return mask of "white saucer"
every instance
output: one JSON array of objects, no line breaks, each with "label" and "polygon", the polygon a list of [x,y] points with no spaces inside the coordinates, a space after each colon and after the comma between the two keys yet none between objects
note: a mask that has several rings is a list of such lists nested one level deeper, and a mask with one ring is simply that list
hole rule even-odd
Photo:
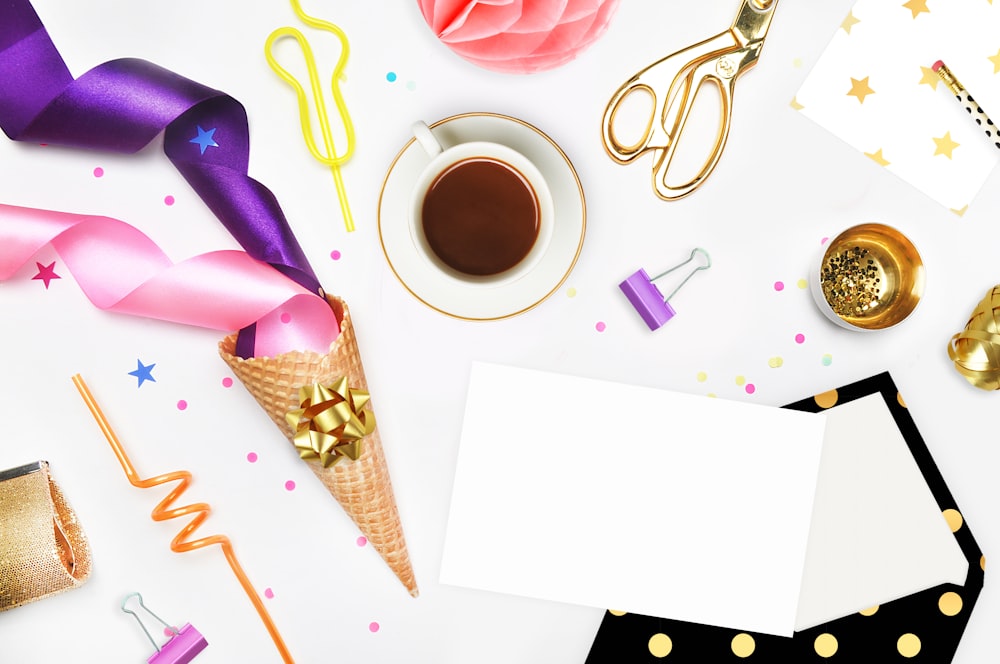
[{"label": "white saucer", "polygon": [[468,113],[447,118],[430,126],[445,147],[461,142],[488,141],[506,145],[523,154],[534,163],[546,179],[551,191],[555,214],[555,223],[550,244],[538,264],[518,280],[493,287],[466,285],[448,278],[435,269],[415,248],[409,233],[408,211],[412,188],[418,176],[430,160],[413,138],[404,146],[389,167],[379,198],[378,223],[382,248],[390,267],[406,289],[423,303],[444,314],[467,320],[495,320],[520,314],[536,306],[558,289],[573,268],[581,250],[586,226],[586,208],[583,190],[573,164],[550,138],[533,126],[515,118],[490,113]]}]

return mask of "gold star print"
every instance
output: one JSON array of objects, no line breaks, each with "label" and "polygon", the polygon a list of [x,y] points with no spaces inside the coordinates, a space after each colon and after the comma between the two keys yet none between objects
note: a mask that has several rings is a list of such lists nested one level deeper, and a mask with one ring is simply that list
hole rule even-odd
[{"label": "gold star print", "polygon": [[1000,73],[1000,48],[995,55],[987,57],[993,64],[994,70],[993,74]]},{"label": "gold star print", "polygon": [[840,26],[849,35],[852,27],[861,21],[854,17],[852,12],[850,10],[848,14],[844,19]]},{"label": "gold star print", "polygon": [[857,79],[851,78],[852,85],[851,90],[846,94],[849,96],[856,96],[860,103],[863,103],[866,96],[876,92],[868,86],[869,77],[866,76],[864,79]]},{"label": "gold star print", "polygon": [[946,132],[944,136],[940,138],[933,138],[936,145],[934,155],[943,155],[950,159],[952,158],[952,151],[961,145],[951,139],[950,132]]},{"label": "gold star print", "polygon": [[926,5],[927,0],[909,0],[901,5],[910,10],[914,19],[921,13],[930,13],[930,11]]},{"label": "gold star print", "polygon": [[805,107],[803,105],[799,103],[795,97],[794,96],[790,103],[790,105],[793,109],[797,110],[801,110]]},{"label": "gold star print", "polygon": [[941,80],[940,76],[932,68],[921,66],[920,67],[922,74],[921,78],[918,84],[926,84],[936,90],[937,85]]},{"label": "gold star print", "polygon": [[884,167],[890,165],[890,162],[884,158],[882,148],[880,148],[873,153],[863,153],[868,157],[880,165]]}]

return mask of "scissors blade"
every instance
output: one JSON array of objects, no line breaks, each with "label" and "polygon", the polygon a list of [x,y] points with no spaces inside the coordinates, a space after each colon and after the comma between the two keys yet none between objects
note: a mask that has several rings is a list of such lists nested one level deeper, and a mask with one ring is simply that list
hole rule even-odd
[{"label": "scissors blade", "polygon": [[755,53],[759,55],[760,47],[767,34],[778,0],[744,0],[734,20],[730,29],[742,49],[756,44]]}]

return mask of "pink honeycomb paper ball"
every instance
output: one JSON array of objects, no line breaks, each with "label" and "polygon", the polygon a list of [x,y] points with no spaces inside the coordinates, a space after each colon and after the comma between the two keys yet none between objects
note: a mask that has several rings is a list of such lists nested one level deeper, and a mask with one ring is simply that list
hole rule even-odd
[{"label": "pink honeycomb paper ball", "polygon": [[618,5],[618,0],[418,0],[422,14],[436,36],[459,56],[483,68],[504,73],[528,74],[555,68],[574,59],[604,33]]}]

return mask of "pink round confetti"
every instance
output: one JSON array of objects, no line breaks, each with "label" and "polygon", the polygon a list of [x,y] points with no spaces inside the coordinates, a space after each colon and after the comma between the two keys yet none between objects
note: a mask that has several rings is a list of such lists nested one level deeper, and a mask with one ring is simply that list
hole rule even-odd
[{"label": "pink round confetti", "polygon": [[266,588],[264,592],[264,596],[268,599],[272,599],[274,598],[274,594],[273,590],[269,587],[267,588]]},{"label": "pink round confetti", "polygon": [[175,198],[171,195],[167,195],[164,199],[164,204],[168,206],[172,206],[175,202]]},{"label": "pink round confetti", "polygon": [[282,323],[287,324],[291,322],[292,318],[290,314],[286,312],[285,312],[281,314],[280,319]]},{"label": "pink round confetti", "polygon": [[253,452],[249,452],[246,457],[249,463],[253,463],[257,462],[258,458],[258,457],[257,453]]},{"label": "pink round confetti", "polygon": [[224,377],[222,380],[222,386],[226,388],[231,388],[234,383],[233,384],[233,379],[230,377]]},{"label": "pink round confetti", "polygon": [[182,399],[177,402],[177,408],[182,411],[186,410],[188,406],[188,403],[184,400]]},{"label": "pink round confetti", "polygon": [[286,490],[291,491],[295,489],[296,485],[294,481],[292,480],[287,480],[289,481],[286,481],[284,487],[285,485]]},{"label": "pink round confetti", "polygon": [[755,385],[751,383],[749,383],[745,386],[745,390],[747,394],[754,394],[756,390]]},{"label": "pink round confetti", "polygon": [[373,633],[375,633],[379,631],[380,630],[380,626],[378,622],[377,622],[372,621],[369,625],[369,631]]},{"label": "pink round confetti", "polygon": [[825,244],[828,242],[829,238],[827,237],[823,237],[821,240],[821,245]]},{"label": "pink round confetti", "polygon": [[799,344],[800,344],[804,343],[805,339],[805,338],[804,334],[800,333],[799,333],[795,335],[795,342]]},{"label": "pink round confetti", "polygon": [[93,173],[94,177],[101,178],[104,174],[104,169],[101,167],[98,167],[94,168]]},{"label": "pink round confetti", "polygon": [[785,287],[783,282],[781,281],[776,281],[773,286],[775,291],[781,292]]},{"label": "pink round confetti", "polygon": [[164,627],[163,630],[164,636],[171,637],[178,633],[179,633],[179,629],[175,627]]},{"label": "pink round confetti", "polygon": [[599,332],[602,332],[606,330],[606,325],[602,320],[595,325],[595,329]]},{"label": "pink round confetti", "polygon": [[357,546],[360,547],[364,547],[367,543],[367,539],[363,536],[359,536],[356,541]]},{"label": "pink round confetti", "polygon": [[342,256],[341,252],[338,250],[333,250],[330,255],[331,259],[336,261],[340,259]]}]

